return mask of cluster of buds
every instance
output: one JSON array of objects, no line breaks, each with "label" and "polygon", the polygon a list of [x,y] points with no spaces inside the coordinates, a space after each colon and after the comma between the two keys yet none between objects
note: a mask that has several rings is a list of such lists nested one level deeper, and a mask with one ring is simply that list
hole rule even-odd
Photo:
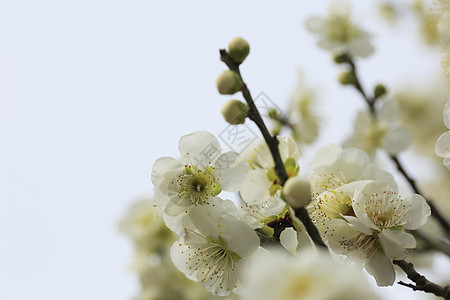
[{"label": "cluster of buds", "polygon": [[[242,90],[243,84],[241,76],[238,72],[231,70],[226,70],[221,73],[217,79],[216,84],[217,84],[217,88],[220,94],[228,95],[232,95]],[[235,99],[232,99],[225,103],[221,111],[224,118],[227,122],[233,125],[243,124],[248,115],[248,109],[247,105],[240,101]],[[250,48],[248,42],[244,39],[240,37],[236,37],[230,41],[227,53],[229,57],[233,60],[236,65],[241,64],[249,54]]]}]

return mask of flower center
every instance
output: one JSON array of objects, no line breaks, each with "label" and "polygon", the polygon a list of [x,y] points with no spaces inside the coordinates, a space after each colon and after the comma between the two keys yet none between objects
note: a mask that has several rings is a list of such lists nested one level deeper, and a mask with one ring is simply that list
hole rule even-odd
[{"label": "flower center", "polygon": [[345,17],[339,16],[335,16],[328,21],[327,31],[327,35],[330,40],[336,41],[342,43],[347,43],[358,36],[358,30],[350,20]]},{"label": "flower center", "polygon": [[207,170],[202,170],[194,166],[187,165],[184,170],[178,177],[179,177],[177,181],[179,185],[178,197],[190,200],[191,204],[196,205],[204,205],[209,203],[208,200],[212,197],[218,195],[221,191],[221,186],[216,177],[212,173],[214,168],[210,166]]}]

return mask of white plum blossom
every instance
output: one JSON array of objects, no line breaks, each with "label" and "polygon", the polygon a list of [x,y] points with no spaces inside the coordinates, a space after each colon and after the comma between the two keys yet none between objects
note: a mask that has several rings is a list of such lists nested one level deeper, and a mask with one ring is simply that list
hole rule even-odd
[{"label": "white plum blossom", "polygon": [[337,55],[347,53],[353,56],[366,57],[370,55],[374,52],[374,48],[369,41],[370,35],[354,23],[351,19],[351,8],[349,4],[345,2],[339,1],[331,4],[328,18],[320,17],[312,17],[307,20],[306,26],[309,31],[319,36],[318,46]]},{"label": "white plum blossom", "polygon": [[333,260],[330,256],[325,253],[317,252],[310,250],[304,252],[298,257],[288,255],[284,252],[274,251],[268,256],[256,256],[245,270],[244,283],[248,291],[243,295],[242,299],[249,300],[271,300],[275,299],[292,300],[330,300],[335,299],[358,300],[362,299],[369,300],[379,299],[370,289],[368,283],[362,275],[361,270],[354,266]]},{"label": "white plum blossom", "polygon": [[255,232],[244,222],[226,213],[220,208],[211,209],[201,206],[197,206],[192,208],[183,219],[184,231],[179,240],[172,245],[171,252],[171,257],[174,265],[190,279],[198,281],[206,290],[216,295],[225,296],[235,289],[240,283],[239,274],[242,263],[248,257],[259,247],[259,239]]},{"label": "white plum blossom", "polygon": [[411,134],[401,125],[397,116],[398,105],[393,101],[386,101],[377,112],[377,119],[375,120],[368,110],[359,112],[354,124],[354,134],[344,142],[343,146],[360,148],[369,155],[375,154],[375,151],[380,148],[385,150],[390,155],[394,155],[406,149],[411,144]]},{"label": "white plum blossom", "polygon": [[[240,191],[240,194],[244,203],[241,208],[242,214],[242,218],[253,228],[259,228],[266,224],[271,218],[281,213],[286,204],[281,197],[282,186],[280,181],[275,172],[275,164],[269,148],[263,139],[259,139],[250,145],[248,149],[241,154],[239,160],[246,163],[247,167],[246,171],[247,175]],[[286,138],[279,138],[279,148],[281,157],[289,177],[298,175],[299,170],[298,161],[300,156],[300,152],[298,146],[292,139]]]},{"label": "white plum blossom", "polygon": [[351,208],[346,214],[341,213],[340,217],[331,220],[325,223],[325,235],[329,245],[334,252],[362,262],[365,268],[376,280],[379,286],[393,285],[395,278],[395,273],[392,263],[393,259],[398,260],[403,259],[409,254],[406,249],[415,248],[416,244],[415,238],[405,230],[415,230],[424,225],[431,212],[430,208],[422,196],[414,194],[404,199],[401,197],[384,182],[371,181],[353,196]]},{"label": "white plum blossom", "polygon": [[310,176],[312,192],[316,196],[327,190],[332,190],[352,182],[371,179],[389,182],[391,187],[397,187],[392,175],[387,172],[382,170],[372,163],[366,153],[358,149],[353,148],[343,149],[339,145],[332,144],[318,150],[312,162],[312,170]]},{"label": "white plum blossom", "polygon": [[154,163],[151,176],[155,191],[155,200],[157,204],[164,212],[164,219],[168,227],[178,233],[183,229],[180,225],[180,214],[189,210],[191,206],[204,205],[214,205],[222,200],[216,197],[222,190],[231,191],[238,191],[245,177],[244,168],[235,164],[238,154],[232,151],[221,154],[221,147],[218,141],[211,133],[204,131],[198,131],[181,137],[179,144],[179,151],[182,157],[178,160],[170,157],[161,157]]},{"label": "white plum blossom", "polygon": [[[436,142],[435,151],[437,155],[444,158],[444,164],[450,171],[450,130],[441,135]],[[444,114],[444,122],[446,126],[446,127],[450,129],[450,99],[445,106],[443,114]]]},{"label": "white plum blossom", "polygon": [[[241,196],[246,203],[251,204],[259,204],[272,202],[274,198],[281,199],[280,196],[282,187],[280,181],[275,172],[275,164],[270,150],[264,140],[262,139],[256,141],[242,154],[240,159],[247,162],[247,176],[240,191]],[[279,147],[281,158],[285,166],[288,177],[296,176],[299,171],[298,161],[300,156],[300,152],[296,143],[291,138],[279,138]]]},{"label": "white plum blossom", "polygon": [[240,207],[241,219],[245,221],[250,227],[254,229],[262,227],[271,221],[273,221],[278,215],[283,214],[283,209],[286,209],[286,203],[277,197],[276,199],[270,200],[260,204],[249,204],[245,203]]}]

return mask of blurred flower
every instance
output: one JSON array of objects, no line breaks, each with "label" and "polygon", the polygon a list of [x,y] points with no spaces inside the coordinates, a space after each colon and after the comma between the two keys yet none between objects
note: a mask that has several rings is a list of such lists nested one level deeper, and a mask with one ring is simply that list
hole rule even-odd
[{"label": "blurred flower", "polygon": [[419,19],[421,33],[424,40],[428,45],[435,45],[439,43],[439,35],[437,30],[437,26],[439,18],[436,14],[431,11],[430,7],[426,4],[424,0],[415,0],[413,4],[413,10],[416,12]]},{"label": "blurred flower", "polygon": [[377,112],[377,119],[375,120],[368,110],[359,112],[354,124],[354,131],[353,136],[344,141],[343,146],[346,147],[355,147],[360,149],[372,156],[378,148],[383,148],[389,155],[394,155],[404,150],[409,146],[411,139],[410,133],[404,128],[401,125],[397,118],[397,104],[393,101],[386,101]]},{"label": "blurred flower", "polygon": [[367,282],[359,269],[343,262],[332,261],[332,258],[324,253],[317,253],[310,250],[298,257],[290,256],[283,252],[274,252],[267,256],[260,256],[256,257],[245,271],[245,284],[248,292],[243,295],[242,299],[251,300],[271,300],[275,299],[292,300],[323,300],[342,299],[351,300],[368,299],[380,299],[371,292]]},{"label": "blurred flower", "polygon": [[177,270],[169,259],[164,259],[159,265],[155,266],[148,265],[147,268],[140,273],[140,280],[142,289],[141,293],[133,300],[171,300],[175,299],[180,300],[197,300],[224,299],[212,295],[202,288],[198,283],[188,279],[182,273]]},{"label": "blurred flower", "polygon": [[345,2],[334,2],[330,7],[330,13],[328,18],[318,17],[311,17],[306,22],[306,26],[309,31],[319,36],[318,45],[323,49],[338,55],[340,54],[347,53],[353,56],[367,57],[375,51],[369,40],[370,35],[351,21],[351,9],[349,4]]},{"label": "blurred flower", "polygon": [[300,73],[298,83],[291,98],[288,116],[291,127],[293,139],[299,144],[311,144],[316,140],[319,134],[319,118],[316,112],[317,99],[316,98],[316,90],[305,85],[303,73]]},{"label": "blurred flower", "polygon": [[[155,205],[154,200],[150,198],[146,198],[134,204],[130,207],[128,212],[119,224],[120,230],[131,237],[135,244],[136,249],[136,253],[138,257],[137,261],[148,261],[148,256],[152,253],[160,253],[166,251],[168,247],[172,244],[175,239],[175,235],[168,229],[164,223],[162,216],[162,211]],[[139,268],[140,263],[135,266]]]},{"label": "blurred flower", "polygon": [[435,117],[442,114],[442,109],[450,96],[450,89],[443,75],[439,73],[439,76],[434,76],[430,84],[425,85],[418,82],[411,82],[397,90],[394,96],[394,100],[399,104],[399,115],[400,119],[412,136],[412,145],[414,150],[431,157],[435,158],[435,145],[436,141],[440,135],[446,128],[441,118]]},{"label": "blurred flower", "polygon": [[[444,164],[450,171],[450,130],[441,135],[437,140],[435,150],[437,155],[444,158]],[[444,116],[444,122],[447,128],[450,129],[450,99],[445,106],[443,114]]]},{"label": "blurred flower", "polygon": [[380,3],[378,6],[379,14],[387,21],[391,24],[395,24],[397,21],[399,17],[399,12],[395,2],[391,1],[387,1]]}]

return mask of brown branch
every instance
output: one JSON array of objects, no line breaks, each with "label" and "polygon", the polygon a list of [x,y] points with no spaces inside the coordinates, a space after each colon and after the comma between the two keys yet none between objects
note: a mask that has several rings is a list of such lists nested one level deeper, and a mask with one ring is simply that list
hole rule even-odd
[{"label": "brown branch", "polygon": [[412,263],[409,263],[404,260],[394,260],[393,263],[400,267],[406,274],[409,279],[416,284],[408,284],[400,281],[398,284],[409,287],[416,291],[417,290],[422,291],[433,294],[437,296],[443,297],[445,299],[450,299],[450,286],[446,286],[444,287],[434,283],[430,281],[416,271]]},{"label": "brown branch", "polygon": [[[272,136],[269,132],[254,102],[250,92],[245,83],[240,72],[239,64],[233,61],[225,50],[221,48],[220,53],[220,59],[228,66],[230,70],[235,71],[240,76],[242,83],[241,92],[247,103],[249,110],[249,117],[257,126],[261,132],[268,146],[274,160],[275,166],[275,172],[279,179],[283,187],[288,178],[286,170],[280,154],[278,146],[279,142],[277,136]],[[305,208],[299,210],[298,215],[296,209],[296,216],[301,220],[314,243],[319,247],[323,247],[327,248],[322,239],[317,229],[311,220]]]},{"label": "brown branch", "polygon": [[[436,207],[434,204],[434,202],[429,199],[425,199],[430,207],[431,211],[431,213],[436,219],[442,227],[447,238],[450,239],[450,225],[449,223],[440,212]],[[396,155],[390,155],[391,160],[394,162],[398,170],[404,177],[408,182],[412,188],[415,193],[418,194],[423,195],[422,193],[417,186],[415,180],[409,176]]]},{"label": "brown branch", "polygon": [[[418,188],[414,179],[410,176],[408,174],[398,159],[397,155],[389,155],[390,159],[394,162],[398,170],[404,177],[407,180],[414,192],[420,195],[424,198],[431,209],[431,215],[438,221],[444,232],[446,237],[450,240],[450,224],[439,211],[431,200],[426,198],[421,192]],[[378,119],[377,118],[375,108],[376,97],[369,97],[363,88],[361,84],[356,70],[356,66],[351,56],[345,53],[343,56],[345,62],[349,65],[351,69],[350,71],[354,77],[354,81],[353,85],[360,93],[367,104],[370,112],[374,120]]]}]

